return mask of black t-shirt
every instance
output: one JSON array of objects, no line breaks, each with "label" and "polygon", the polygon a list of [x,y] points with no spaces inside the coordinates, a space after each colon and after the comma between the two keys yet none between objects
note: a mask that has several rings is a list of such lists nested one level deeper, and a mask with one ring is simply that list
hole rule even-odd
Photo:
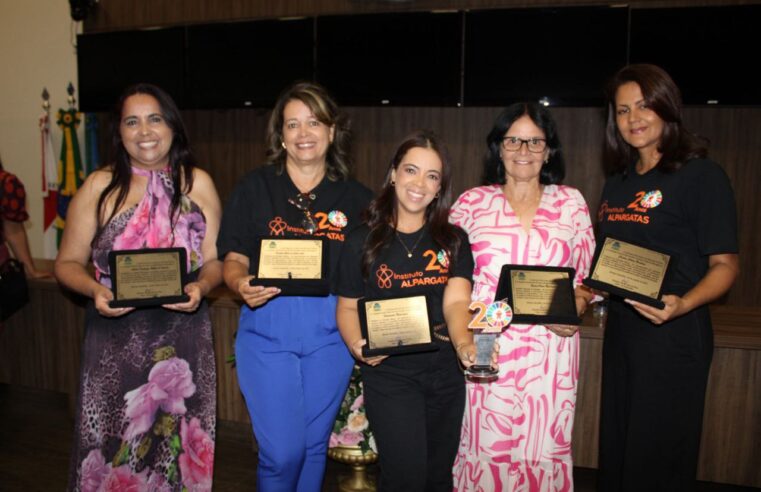
[{"label": "black t-shirt", "polygon": [[[337,294],[349,298],[390,298],[409,295],[426,295],[433,326],[444,324],[443,307],[443,296],[447,281],[452,277],[462,277],[472,282],[473,262],[470,246],[467,236],[461,229],[457,228],[461,242],[456,259],[451,265],[442,248],[436,245],[430,235],[427,226],[419,231],[409,234],[399,233],[399,239],[395,236],[390,244],[384,248],[370,269],[369,278],[363,277],[361,267],[363,246],[369,231],[366,224],[349,235],[341,256],[341,267],[338,273]],[[424,364],[429,360],[430,353],[395,355],[382,363],[401,366]],[[449,345],[449,342],[434,338],[437,343]],[[449,335],[444,329],[436,332],[443,335]],[[408,258],[408,250],[412,250],[413,256]],[[401,244],[399,240],[404,241],[406,248]]]},{"label": "black t-shirt", "polygon": [[[277,173],[277,166],[267,165],[256,169],[244,176],[235,189],[224,210],[217,245],[219,257],[223,258],[228,252],[235,252],[253,258],[256,253],[256,241],[263,236],[299,237],[309,235],[303,226],[304,212],[289,202],[288,198],[294,198],[300,193],[286,172]],[[334,273],[338,264],[341,249],[347,235],[361,224],[361,214],[372,199],[372,191],[354,180],[332,181],[326,177],[311,192],[316,196],[309,209],[317,229],[313,236],[326,237],[329,243],[330,277],[334,286],[336,277]]]},{"label": "black t-shirt", "polygon": [[708,270],[708,255],[738,253],[736,212],[733,192],[728,177],[722,168],[713,161],[705,159],[696,159],[687,162],[679,171],[667,174],[655,168],[642,175],[637,174],[632,165],[627,173],[613,176],[606,181],[598,213],[599,229],[598,244],[601,244],[601,236],[608,235],[677,254],[676,267],[665,281],[664,294],[683,295],[700,281]]}]

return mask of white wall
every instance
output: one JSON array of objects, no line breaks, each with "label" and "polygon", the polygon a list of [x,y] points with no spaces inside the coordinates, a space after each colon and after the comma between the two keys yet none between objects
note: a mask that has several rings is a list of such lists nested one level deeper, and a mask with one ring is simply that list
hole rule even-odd
[{"label": "white wall", "polygon": [[[69,14],[69,2],[65,0],[0,0],[0,65],[2,72],[0,79],[0,153],[5,169],[15,173],[23,182],[27,192],[27,205],[30,215],[27,229],[33,257],[42,258],[42,215],[40,134],[38,127],[38,119],[42,112],[40,94],[45,86],[50,94],[51,113],[68,106],[66,88],[70,80],[77,87],[77,77],[75,44],[77,32],[81,32],[81,23],[73,23]],[[60,151],[61,133],[53,118],[51,131],[56,160]]]}]

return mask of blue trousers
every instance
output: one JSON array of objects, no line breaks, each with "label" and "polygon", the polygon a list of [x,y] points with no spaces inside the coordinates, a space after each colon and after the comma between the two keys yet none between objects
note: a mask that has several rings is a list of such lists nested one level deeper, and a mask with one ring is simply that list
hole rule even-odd
[{"label": "blue trousers", "polygon": [[239,384],[247,404],[259,448],[259,462],[256,489],[263,492],[320,491],[324,474],[328,440],[353,367],[353,361],[337,330],[335,318],[336,297],[325,297],[289,297],[275,298],[262,307],[252,310],[246,306],[242,307],[236,343],[236,362]]}]

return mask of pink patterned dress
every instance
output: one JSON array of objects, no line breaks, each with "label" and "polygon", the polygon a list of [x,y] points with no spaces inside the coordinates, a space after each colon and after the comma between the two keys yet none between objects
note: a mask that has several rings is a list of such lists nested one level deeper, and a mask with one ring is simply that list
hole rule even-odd
[{"label": "pink patterned dress", "polygon": [[[180,491],[203,492],[212,489],[216,412],[216,374],[209,313],[204,301],[195,313],[183,313],[158,307],[140,308],[121,317],[111,318],[100,316],[89,301],[87,310],[78,407],[68,489],[73,491],[92,492],[119,490],[161,492]],[[206,233],[206,223],[201,208],[186,196],[182,196],[174,228],[170,226],[169,211],[173,187],[168,171],[147,172],[133,167],[133,173],[148,177],[146,191],[140,203],[118,215],[106,225],[93,247],[92,256],[98,282],[111,286],[107,253],[112,250],[170,247],[185,247],[187,254],[190,280],[194,280],[203,262],[201,244]]]},{"label": "pink patterned dress", "polygon": [[[542,325],[511,325],[500,337],[499,376],[495,383],[467,383],[467,400],[460,444],[453,471],[455,491],[569,491],[573,489],[571,439],[577,389],[579,334],[567,338],[558,336]],[[546,185],[529,234],[524,230],[498,184],[469,189],[459,197],[452,209],[450,220],[468,233],[475,262],[473,300],[493,302],[502,264],[516,264],[572,267],[576,269],[576,283],[580,282],[588,273],[595,246],[594,236],[587,205],[577,189],[560,185]]]}]

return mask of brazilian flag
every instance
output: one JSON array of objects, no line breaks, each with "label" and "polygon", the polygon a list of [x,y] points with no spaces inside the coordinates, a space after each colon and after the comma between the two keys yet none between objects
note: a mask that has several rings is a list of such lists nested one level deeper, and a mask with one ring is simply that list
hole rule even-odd
[{"label": "brazilian flag", "polygon": [[57,123],[62,130],[62,144],[60,156],[58,163],[58,193],[57,215],[55,222],[59,245],[65,223],[66,215],[69,204],[74,195],[84,180],[84,176],[77,134],[77,129],[81,121],[79,114],[74,107],[67,110],[59,109]]}]

